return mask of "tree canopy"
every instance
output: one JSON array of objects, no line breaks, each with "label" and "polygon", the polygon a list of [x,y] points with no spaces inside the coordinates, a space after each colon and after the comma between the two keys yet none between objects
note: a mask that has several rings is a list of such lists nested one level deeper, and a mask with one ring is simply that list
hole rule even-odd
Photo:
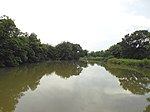
[{"label": "tree canopy", "polygon": [[136,31],[131,34],[124,35],[126,36],[123,38],[121,43],[119,44],[121,45],[123,49],[122,50],[122,57],[127,58],[141,59],[146,58],[150,58],[149,56],[150,56],[149,52],[150,50],[150,33],[146,30],[138,30],[140,31]]},{"label": "tree canopy", "polygon": [[122,41],[114,45],[113,45],[108,49],[104,51],[100,51],[94,52],[89,53],[89,56],[98,57],[112,57],[121,58],[138,59],[143,59],[145,58],[150,59],[150,32],[149,32],[146,30],[140,30],[136,31],[130,34],[125,35],[124,39],[123,37],[122,40]]},{"label": "tree canopy", "polygon": [[14,20],[13,20],[7,16],[2,16],[0,19],[0,66],[16,66],[25,63],[33,63],[45,60],[77,60],[80,58],[78,57],[85,56],[87,53],[87,51],[82,49],[82,48],[79,44],[75,44],[68,42],[63,42],[55,46],[53,46],[46,44],[42,44],[40,40],[41,39],[38,39],[36,34],[35,33],[27,34],[29,33],[24,33],[19,30],[15,24]]}]

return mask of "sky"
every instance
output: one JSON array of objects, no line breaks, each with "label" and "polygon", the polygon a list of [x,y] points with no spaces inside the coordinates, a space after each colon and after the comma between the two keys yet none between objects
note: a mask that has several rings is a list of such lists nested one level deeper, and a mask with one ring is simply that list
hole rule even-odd
[{"label": "sky", "polygon": [[150,30],[150,0],[0,0],[0,16],[4,15],[8,16],[14,20],[17,26],[21,31],[31,33],[33,32],[37,34],[40,39],[42,43],[47,43],[51,45],[56,45],[64,41],[68,41],[74,43],[81,44],[82,48],[91,51],[96,51],[105,50],[109,48],[110,46],[115,44],[120,41],[126,34],[134,32],[136,30]]}]

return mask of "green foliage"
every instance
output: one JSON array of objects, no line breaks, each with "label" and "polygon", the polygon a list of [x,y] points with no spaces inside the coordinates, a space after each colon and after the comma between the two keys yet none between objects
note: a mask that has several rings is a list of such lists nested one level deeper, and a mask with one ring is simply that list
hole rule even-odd
[{"label": "green foliage", "polygon": [[150,35],[148,31],[146,30],[139,30],[141,31],[136,31],[131,34],[131,35],[128,34],[124,37],[126,38],[123,38],[121,43],[120,44],[123,48],[122,53],[122,57],[126,58],[141,59],[148,58],[150,54],[149,53],[150,48],[149,50],[150,40]]},{"label": "green foliage", "polygon": [[0,17],[0,40],[3,39],[12,37],[17,36],[21,33],[20,32],[18,28],[16,26],[13,20],[8,17],[4,15],[5,16]]},{"label": "green foliage", "polygon": [[96,57],[104,57],[109,59],[109,57],[121,58],[138,59],[150,59],[150,32],[149,32],[146,30],[138,30],[140,31],[136,31],[131,34],[129,34],[125,35],[125,36],[122,40],[122,41],[114,45],[113,45],[108,49],[104,51],[100,51],[94,52],[89,53],[89,56]]},{"label": "green foliage", "polygon": [[134,66],[147,67],[149,68],[150,66],[150,60],[146,59],[141,60],[133,59],[124,59],[110,58],[112,59],[108,59],[107,62],[109,63],[118,64],[125,65]]},{"label": "green foliage", "polygon": [[88,57],[106,57],[107,54],[105,53],[108,51],[102,51],[104,50],[100,51],[95,51],[97,52],[91,51],[93,52],[88,53]]},{"label": "green foliage", "polygon": [[2,16],[0,19],[0,65],[1,67],[10,66],[17,66],[24,63],[33,63],[45,60],[56,60],[54,59],[63,60],[75,60],[79,59],[79,57],[87,55],[87,51],[82,49],[82,48],[79,44],[75,44],[68,42],[64,42],[59,44],[55,47],[52,46],[47,44],[41,44],[40,38],[39,40],[34,32],[30,34],[21,32],[16,26],[13,20],[6,16]]},{"label": "green foliage", "polygon": [[87,52],[86,54],[87,51],[82,49],[82,48],[79,44],[75,44],[68,42],[63,42],[59,44],[55,47],[56,53],[55,52],[56,55],[56,59],[59,60],[77,60],[81,57],[86,56]]},{"label": "green foliage", "polygon": [[147,86],[150,82],[150,69],[146,68],[135,67],[123,66],[118,65],[106,64],[106,63],[102,66],[104,66],[106,70],[110,72],[111,74],[118,78],[119,82],[120,82],[120,86],[122,86],[122,88],[129,91],[133,93],[133,94],[142,95],[146,94],[150,92],[150,88]]},{"label": "green foliage", "polygon": [[114,45],[109,48],[107,52],[112,56],[119,58],[122,56],[122,49],[123,49],[121,45],[120,44],[119,42],[118,44]]}]

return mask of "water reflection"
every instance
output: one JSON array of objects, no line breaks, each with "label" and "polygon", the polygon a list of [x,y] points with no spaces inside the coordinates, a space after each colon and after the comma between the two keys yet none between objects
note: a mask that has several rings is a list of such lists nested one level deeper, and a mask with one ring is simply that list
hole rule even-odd
[{"label": "water reflection", "polygon": [[[150,112],[150,106],[149,104],[143,112]],[[150,98],[147,98],[147,101],[150,102]]]},{"label": "water reflection", "polygon": [[127,90],[133,93],[133,94],[142,95],[143,95],[150,92],[150,69],[148,68],[141,68],[128,66],[124,66],[118,65],[110,64],[99,62],[89,62],[87,63],[91,65],[92,66],[94,66],[96,64],[100,66],[106,67],[105,68],[106,70],[113,75],[119,79],[120,85],[124,90]]},{"label": "water reflection", "polygon": [[129,90],[130,91],[134,94],[143,95],[146,93],[149,93],[150,91],[150,71],[149,69],[139,68],[137,69],[129,67],[122,66],[110,65],[106,65],[105,67],[107,71],[111,72],[110,73],[118,78],[120,82],[120,84],[125,90]]},{"label": "water reflection", "polygon": [[87,63],[85,62],[79,62],[81,61],[77,62],[69,62],[65,61],[67,62],[54,62],[48,63],[47,67],[48,66],[52,71],[52,72],[56,72],[55,73],[63,78],[68,78],[73,75],[79,75],[81,72],[83,68],[82,67],[84,67],[84,68],[87,67]]},{"label": "water reflection", "polygon": [[51,62],[47,63],[31,64],[20,66],[21,67],[10,68],[6,68],[0,69],[0,112],[10,112],[14,111],[18,102],[19,98],[21,98],[24,94],[22,93],[30,89],[33,90],[35,90],[39,84],[41,78],[46,74],[48,75],[54,72],[58,75],[64,78],[67,78],[73,75],[79,75],[84,67],[87,67],[87,63],[83,62]]},{"label": "water reflection", "polygon": [[129,67],[103,64],[98,62],[97,63],[93,62],[89,63],[83,62],[68,62],[54,62],[24,65],[19,67],[11,68],[0,69],[0,112],[43,112],[41,111],[48,112],[50,111],[55,112],[100,112],[98,111],[113,112],[149,112],[150,106],[146,103],[150,101],[148,95],[147,95],[150,91],[150,70],[148,69],[133,68]]},{"label": "water reflection", "polygon": [[[103,65],[107,71],[108,71],[113,75],[119,79],[120,85],[121,87],[122,85],[122,88],[131,92],[134,94],[140,95],[144,95],[150,92],[150,69],[146,68],[138,68],[125,66],[115,65],[107,64],[103,64]],[[149,104],[143,112],[150,112],[150,106]],[[149,100],[148,101],[149,103]]]}]

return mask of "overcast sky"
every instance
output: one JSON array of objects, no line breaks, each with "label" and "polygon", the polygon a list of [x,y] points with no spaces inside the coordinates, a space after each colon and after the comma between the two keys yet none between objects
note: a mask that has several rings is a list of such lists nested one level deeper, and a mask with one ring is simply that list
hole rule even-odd
[{"label": "overcast sky", "polygon": [[35,32],[41,40],[42,43],[48,43],[52,45],[55,45],[63,41],[68,41],[79,44],[85,49],[90,50],[104,50],[108,48],[112,45],[118,42],[123,38],[125,34],[130,33],[136,30],[141,30],[146,29],[146,30],[150,28],[150,0],[0,0],[0,15],[6,15],[15,20],[17,26],[21,31],[30,33]]}]

